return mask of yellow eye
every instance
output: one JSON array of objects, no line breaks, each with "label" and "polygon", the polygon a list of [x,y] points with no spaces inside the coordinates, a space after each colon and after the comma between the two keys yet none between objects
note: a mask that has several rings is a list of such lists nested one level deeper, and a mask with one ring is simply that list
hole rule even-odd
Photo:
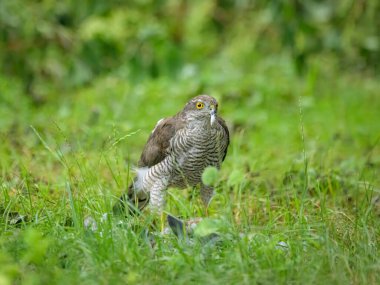
[{"label": "yellow eye", "polygon": [[199,109],[203,109],[204,108],[204,104],[201,102],[197,102],[196,104],[196,108]]}]

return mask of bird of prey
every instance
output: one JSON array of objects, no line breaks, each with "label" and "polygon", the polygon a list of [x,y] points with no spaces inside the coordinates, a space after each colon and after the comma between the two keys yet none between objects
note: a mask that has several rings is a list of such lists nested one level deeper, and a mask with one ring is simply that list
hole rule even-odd
[{"label": "bird of prey", "polygon": [[204,185],[201,178],[204,169],[209,166],[213,166],[219,169],[223,160],[225,159],[229,142],[229,131],[224,120],[218,116],[218,104],[215,98],[207,95],[200,95],[190,100],[179,113],[172,117],[159,120],[149,137],[141,155],[136,171],[137,175],[126,193],[122,195],[114,207],[114,213],[124,212],[127,208],[129,213],[136,209],[142,210],[149,203],[150,208],[157,213],[162,213],[165,203],[165,190],[169,187],[183,188],[200,185],[200,194],[203,202],[207,207],[214,191],[213,187]]}]

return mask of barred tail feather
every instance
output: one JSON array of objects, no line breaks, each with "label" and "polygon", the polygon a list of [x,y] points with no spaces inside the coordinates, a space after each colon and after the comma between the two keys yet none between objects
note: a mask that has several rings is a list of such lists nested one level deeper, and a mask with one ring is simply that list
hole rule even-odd
[{"label": "barred tail feather", "polygon": [[149,194],[139,190],[137,194],[135,190],[134,186],[136,182],[135,180],[129,187],[127,192],[122,194],[119,199],[116,203],[113,208],[113,213],[117,215],[135,215],[137,214],[144,209],[149,202]]},{"label": "barred tail feather", "polygon": [[148,167],[142,167],[134,169],[137,174],[133,182],[129,187],[127,193],[125,193],[120,197],[118,201],[113,208],[114,214],[122,214],[126,215],[131,214],[136,214],[145,208],[149,201],[150,195],[143,190],[143,180],[149,169]]}]

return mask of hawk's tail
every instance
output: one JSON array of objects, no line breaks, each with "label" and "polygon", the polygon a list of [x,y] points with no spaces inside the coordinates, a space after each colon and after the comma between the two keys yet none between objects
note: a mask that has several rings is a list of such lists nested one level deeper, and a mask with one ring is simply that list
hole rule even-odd
[{"label": "hawk's tail", "polygon": [[131,215],[135,215],[137,214],[145,208],[149,201],[149,193],[146,193],[142,191],[136,191],[134,187],[135,182],[134,184],[133,182],[129,187],[127,192],[122,194],[118,201],[116,203],[113,208],[113,213],[119,215],[123,214],[126,215],[130,214]]}]

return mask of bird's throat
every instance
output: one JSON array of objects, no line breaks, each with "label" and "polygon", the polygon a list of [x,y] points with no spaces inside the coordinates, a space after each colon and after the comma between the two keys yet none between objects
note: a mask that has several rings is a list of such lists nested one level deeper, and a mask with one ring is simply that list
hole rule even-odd
[{"label": "bird's throat", "polygon": [[216,115],[214,114],[212,114],[210,119],[210,123],[212,127],[213,126],[215,122],[216,118]]}]

